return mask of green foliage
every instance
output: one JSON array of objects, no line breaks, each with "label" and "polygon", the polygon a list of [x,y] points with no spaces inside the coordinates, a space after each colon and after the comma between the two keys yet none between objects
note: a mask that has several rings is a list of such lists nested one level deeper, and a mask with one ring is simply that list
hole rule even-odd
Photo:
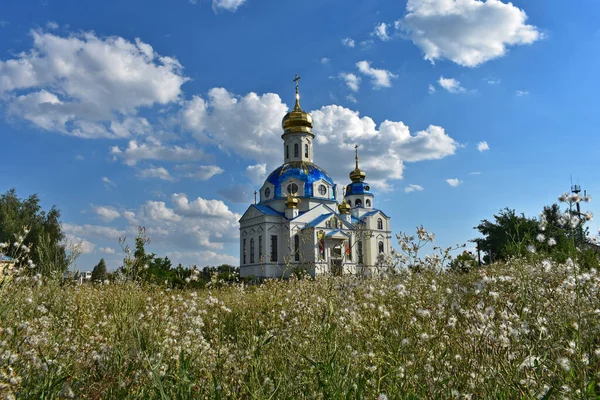
[{"label": "green foliage", "polygon": [[103,258],[102,258],[99,262],[93,269],[91,278],[93,282],[102,282],[108,278],[107,270],[105,262]]},{"label": "green foliage", "polygon": [[0,242],[13,241],[15,233],[22,232],[24,226],[28,228],[29,232],[24,241],[25,245],[33,247],[29,258],[38,266],[35,271],[47,276],[53,273],[61,274],[65,272],[77,256],[76,252],[69,253],[62,241],[65,237],[61,231],[60,218],[60,211],[54,206],[47,212],[43,210],[39,204],[39,198],[34,194],[25,199],[18,198],[14,187],[0,196]]},{"label": "green foliage", "polygon": [[467,273],[473,270],[478,267],[478,262],[473,255],[469,252],[465,250],[448,264],[448,271],[458,273]]}]

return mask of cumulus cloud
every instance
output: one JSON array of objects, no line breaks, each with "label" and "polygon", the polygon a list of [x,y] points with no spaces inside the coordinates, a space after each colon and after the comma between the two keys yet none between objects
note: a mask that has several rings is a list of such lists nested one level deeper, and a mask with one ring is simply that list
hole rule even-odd
[{"label": "cumulus cloud", "polygon": [[394,25],[398,28],[406,32],[415,45],[423,51],[425,59],[433,62],[439,59],[448,59],[462,66],[474,67],[505,54],[508,46],[531,44],[540,39],[542,35],[536,26],[526,24],[527,16],[525,12],[512,4],[496,0],[408,0],[406,8],[406,15]]},{"label": "cumulus cloud", "polygon": [[154,178],[162,180],[170,181],[174,181],[175,179],[169,172],[166,168],[162,167],[149,167],[139,171],[138,176],[141,178]]},{"label": "cumulus cloud", "polygon": [[458,185],[462,183],[462,181],[456,178],[448,178],[450,179],[446,179],[446,181],[449,185],[453,187],[457,187]]},{"label": "cumulus cloud", "polygon": [[479,175],[482,173],[477,171],[475,172],[470,172],[469,175]]},{"label": "cumulus cloud", "polygon": [[213,0],[212,3],[213,10],[216,12],[219,10],[225,10],[229,11],[234,12],[242,5],[244,4],[246,0]]},{"label": "cumulus cloud", "polygon": [[262,164],[250,165],[246,168],[246,175],[252,183],[257,184],[262,183],[266,177],[267,170],[266,169],[267,165],[263,162]]},{"label": "cumulus cloud", "polygon": [[436,92],[436,87],[431,84],[429,84],[428,87],[428,93],[430,93],[431,94]]},{"label": "cumulus cloud", "polygon": [[391,87],[391,80],[398,77],[395,75],[389,71],[384,69],[380,69],[372,68],[369,61],[362,60],[356,63],[356,65],[360,72],[370,77],[372,81],[374,88],[384,88]]},{"label": "cumulus cloud", "polygon": [[79,251],[83,254],[87,254],[92,253],[95,249],[96,245],[88,240],[81,238],[70,233],[65,233],[64,242],[68,247],[72,247]]},{"label": "cumulus cloud", "polygon": [[117,159],[121,160],[126,164],[132,166],[143,160],[169,161],[176,162],[199,161],[206,158],[204,152],[200,149],[190,146],[183,147],[175,145],[173,146],[165,145],[156,140],[152,140],[145,143],[139,143],[135,140],[131,140],[126,148],[121,149],[120,147],[114,146],[110,149],[110,153]]},{"label": "cumulus cloud", "polygon": [[[386,120],[378,126],[369,116],[362,116],[356,111],[337,105],[330,105],[311,112],[314,121],[315,145],[315,161],[329,172],[337,182],[345,182],[349,171],[353,168],[353,145],[360,144],[361,167],[369,174],[368,181],[382,189],[391,189],[390,180],[401,179],[405,162],[412,162],[444,158],[455,153],[458,143],[448,135],[442,127],[432,125],[423,130],[412,133],[404,123]],[[266,164],[266,174],[282,163],[283,153],[276,150],[281,148],[281,119],[289,109],[276,94],[268,93],[261,96],[254,93],[241,97],[222,89],[214,89],[209,92],[209,99],[205,100],[198,96],[187,103],[181,113],[184,127],[191,130],[199,142],[217,144],[224,152],[232,152],[246,159],[258,161],[255,165]],[[237,193],[228,193],[226,198],[239,197]],[[327,156],[323,153],[327,145]],[[264,149],[275,149],[266,153]]]},{"label": "cumulus cloud", "polygon": [[135,118],[140,108],[172,103],[180,99],[181,87],[187,80],[178,61],[174,58],[161,56],[154,52],[153,48],[139,39],[132,42],[120,37],[99,37],[90,32],[64,37],[41,31],[32,31],[33,45],[31,50],[21,53],[15,58],[0,62],[0,96],[7,104],[8,116],[27,120],[42,129],[85,138],[110,138],[123,137],[125,130],[120,124],[127,124],[128,118]]},{"label": "cumulus cloud", "polygon": [[347,37],[347,38],[342,39],[342,44],[346,47],[350,48],[354,48],[355,46],[355,41],[352,39]]},{"label": "cumulus cloud", "polygon": [[357,92],[359,89],[361,78],[356,75],[352,73],[348,73],[342,72],[339,75],[341,79],[343,79],[350,90]]},{"label": "cumulus cloud", "polygon": [[527,91],[517,90],[516,93],[517,96],[520,97],[528,95],[530,93]]},{"label": "cumulus cloud", "polygon": [[378,24],[375,29],[373,33],[376,37],[377,36],[380,40],[385,41],[389,40],[390,38],[388,35],[388,26],[387,24],[382,22],[382,23]]},{"label": "cumulus cloud", "polygon": [[414,184],[410,184],[404,188],[405,193],[410,193],[416,191],[423,191],[424,189],[422,186]]},{"label": "cumulus cloud", "polygon": [[223,173],[224,171],[222,168],[216,165],[199,165],[188,164],[184,165],[179,165],[175,168],[186,171],[183,176],[187,178],[198,180],[207,180],[215,176]]},{"label": "cumulus cloud", "polygon": [[439,85],[446,90],[451,93],[462,93],[466,91],[467,90],[463,87],[462,87],[459,81],[453,78],[445,78],[441,76],[438,81]]},{"label": "cumulus cloud", "polygon": [[96,206],[91,210],[100,218],[104,221],[106,222],[110,222],[120,217],[120,212],[113,208],[114,207],[104,206]]},{"label": "cumulus cloud", "polygon": [[477,148],[479,152],[483,152],[484,151],[489,150],[489,146],[487,142],[486,141],[482,141],[477,144]]},{"label": "cumulus cloud", "polygon": [[98,249],[101,253],[108,254],[115,254],[115,249],[114,249],[110,247],[102,247]]},{"label": "cumulus cloud", "polygon": [[326,57],[322,57],[324,58],[321,58],[320,63],[324,65],[329,64],[330,60],[330,59]]}]

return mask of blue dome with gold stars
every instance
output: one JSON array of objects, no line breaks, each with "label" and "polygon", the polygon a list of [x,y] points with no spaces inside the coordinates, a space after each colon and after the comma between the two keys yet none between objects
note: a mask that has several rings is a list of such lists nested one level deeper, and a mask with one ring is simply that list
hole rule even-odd
[{"label": "blue dome with gold stars", "polygon": [[[331,200],[335,199],[334,183],[332,179],[325,170],[313,163],[302,161],[292,161],[284,164],[272,172],[265,181],[275,186],[274,187],[275,194],[273,198],[286,198],[282,193],[282,185],[288,186],[290,179],[304,183],[304,193],[299,189],[298,197],[313,197],[313,183],[322,180],[326,182],[331,186],[327,189],[326,198]],[[318,196],[322,199],[324,197]]]}]

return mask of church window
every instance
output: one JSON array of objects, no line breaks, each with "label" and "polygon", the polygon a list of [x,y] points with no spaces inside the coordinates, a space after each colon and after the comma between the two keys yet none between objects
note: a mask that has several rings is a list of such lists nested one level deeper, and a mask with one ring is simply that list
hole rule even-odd
[{"label": "church window", "polygon": [[295,261],[300,261],[300,239],[298,235],[295,235],[294,238],[295,256]]},{"label": "church window", "polygon": [[243,239],[243,264],[246,264],[246,239]]},{"label": "church window", "polygon": [[286,145],[286,159],[289,159],[289,145]]},{"label": "church window", "polygon": [[262,259],[262,255],[263,257],[262,250],[262,246],[263,248],[262,241],[262,236],[263,235],[259,236],[258,247],[258,253],[259,263]]},{"label": "church window", "polygon": [[277,236],[275,235],[271,235],[271,260],[272,262],[276,262],[278,261],[277,244]]},{"label": "church window", "polygon": [[384,253],[384,245],[383,241],[379,241],[379,245],[378,243],[379,248],[379,252],[380,254]]},{"label": "church window", "polygon": [[355,201],[355,206],[358,207],[358,206],[362,206],[362,200],[358,199]]},{"label": "church window", "polygon": [[366,201],[366,205],[367,207],[371,207],[371,202],[368,198]]},{"label": "church window", "polygon": [[341,258],[342,254],[342,249],[341,245],[337,245],[333,247],[332,252],[333,257],[337,258]]},{"label": "church window", "polygon": [[331,228],[331,220],[327,220],[329,221],[326,221],[326,226],[327,228]]},{"label": "church window", "polygon": [[254,263],[255,250],[254,245],[254,238],[251,238],[250,241],[250,263]]},{"label": "church window", "polygon": [[294,145],[294,157],[299,157],[299,147],[297,143],[295,144]]},{"label": "church window", "polygon": [[318,191],[319,189],[319,194],[323,195],[322,196],[326,195],[327,191],[327,189],[325,185],[320,185]]},{"label": "church window", "polygon": [[296,183],[290,183],[287,188],[288,194],[296,194],[298,191],[298,187]]},{"label": "church window", "polygon": [[308,144],[305,144],[305,158],[308,158],[309,156],[309,148]]},{"label": "church window", "polygon": [[361,241],[358,241],[357,244],[358,262],[359,264],[363,264],[363,246]]},{"label": "church window", "polygon": [[271,189],[268,187],[267,187],[264,192],[265,194],[265,198],[269,199],[267,198],[269,198],[271,193]]},{"label": "church window", "polygon": [[377,221],[377,229],[382,230],[383,230],[383,222],[381,218],[380,217]]}]

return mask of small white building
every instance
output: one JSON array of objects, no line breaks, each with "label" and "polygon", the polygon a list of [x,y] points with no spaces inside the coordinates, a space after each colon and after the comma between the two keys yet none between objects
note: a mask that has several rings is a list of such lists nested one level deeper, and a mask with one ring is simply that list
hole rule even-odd
[{"label": "small white building", "polygon": [[324,273],[341,274],[367,274],[373,271],[379,257],[390,255],[392,249],[390,219],[384,212],[376,208],[370,185],[365,181],[366,173],[359,169],[357,149],[354,170],[349,174],[351,182],[345,186],[340,205],[337,198],[337,186],[326,172],[313,162],[313,147],[315,135],[312,131],[312,117],[300,108],[297,84],[295,108],[282,119],[283,135],[283,164],[269,175],[260,190],[260,202],[251,205],[240,220],[240,276],[245,277],[288,277],[296,268],[302,268],[313,276]]}]

